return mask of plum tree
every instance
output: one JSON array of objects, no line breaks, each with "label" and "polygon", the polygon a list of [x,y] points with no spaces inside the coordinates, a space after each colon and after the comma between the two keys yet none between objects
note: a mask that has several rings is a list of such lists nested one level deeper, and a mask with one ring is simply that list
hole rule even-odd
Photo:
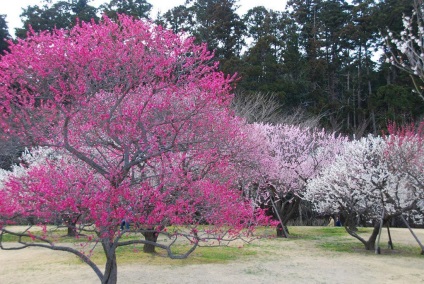
[{"label": "plum tree", "polygon": [[[235,237],[244,228],[251,228],[256,222],[266,220],[255,213],[252,204],[243,198],[236,189],[237,173],[243,158],[237,148],[243,144],[242,121],[234,116],[229,109],[232,97],[231,91],[235,76],[227,76],[217,70],[218,64],[212,62],[213,55],[205,45],[196,45],[193,38],[176,34],[148,22],[121,15],[116,22],[104,17],[100,23],[82,23],[67,31],[42,32],[10,44],[10,53],[2,57],[0,63],[0,125],[5,136],[19,137],[22,144],[28,147],[49,147],[54,154],[28,167],[23,175],[12,175],[5,180],[1,189],[0,215],[2,235],[7,233],[19,236],[21,245],[10,249],[36,246],[73,253],[89,264],[103,283],[117,283],[116,249],[122,245],[145,244],[166,249],[170,257],[186,257],[204,239],[210,238],[213,232],[219,240],[230,234]],[[67,214],[77,214],[79,224],[74,226],[77,233],[85,232],[92,244],[101,244],[107,261],[103,272],[84,254],[77,249],[53,244],[44,226],[44,234],[36,235],[27,230],[19,233],[8,230],[6,224],[16,217],[32,217],[40,224],[51,224],[58,217]],[[174,255],[169,247],[155,242],[158,233],[165,234],[174,239],[178,236],[185,236],[194,246],[181,256]],[[122,239],[127,231],[143,233],[144,239]],[[172,225],[190,226],[182,231],[165,232],[165,226]],[[195,225],[199,224],[210,224],[204,238]],[[129,220],[132,226],[121,231],[119,225],[123,219]]]},{"label": "plum tree", "polygon": [[282,236],[287,237],[287,232],[286,228],[287,222],[293,218],[294,214],[298,212],[298,208],[309,180],[317,175],[325,166],[329,164],[338,152],[342,143],[346,138],[329,133],[321,129],[287,124],[271,124],[257,123],[252,126],[251,134],[257,139],[262,146],[261,164],[263,166],[260,170],[262,179],[254,181],[262,192],[262,202],[269,202],[275,216],[281,224],[277,228],[277,236]]},{"label": "plum tree", "polygon": [[[381,137],[368,136],[356,141],[346,142],[340,155],[338,155],[334,162],[308,183],[305,198],[313,202],[317,211],[323,214],[342,214],[345,218],[344,227],[348,233],[363,243],[366,249],[371,250],[375,249],[375,245],[381,224],[388,222],[392,218],[416,208],[417,203],[423,196],[421,192],[405,172],[400,171],[393,161],[387,157],[393,155],[386,140]],[[362,218],[374,224],[374,229],[368,240],[357,234],[356,229],[358,218]],[[398,139],[393,137],[389,139]]]}]

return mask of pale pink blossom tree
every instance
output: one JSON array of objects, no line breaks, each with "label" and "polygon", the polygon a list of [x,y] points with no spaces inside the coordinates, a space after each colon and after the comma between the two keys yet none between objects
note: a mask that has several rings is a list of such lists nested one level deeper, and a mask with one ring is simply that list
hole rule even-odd
[{"label": "pale pink blossom tree", "polygon": [[[195,45],[192,38],[174,34],[150,23],[136,20],[121,15],[116,23],[105,17],[100,24],[80,23],[69,31],[58,30],[31,35],[26,39],[11,43],[10,50],[0,61],[0,126],[7,135],[20,137],[23,144],[29,147],[46,146],[53,150],[55,158],[46,157],[43,162],[29,167],[23,175],[8,177],[0,191],[1,234],[12,234],[20,237],[20,247],[7,247],[2,243],[2,249],[15,249],[35,246],[70,252],[78,256],[95,271],[102,283],[117,283],[116,249],[122,245],[145,244],[165,249],[171,258],[186,257],[204,240],[238,236],[242,229],[249,229],[264,218],[254,212],[251,202],[244,199],[236,189],[238,173],[243,166],[242,150],[244,135],[241,131],[242,121],[234,117],[228,108],[232,99],[231,88],[234,78],[217,71],[217,63],[210,62],[213,57],[205,45]],[[43,234],[35,235],[31,231],[13,232],[4,224],[14,217],[32,216],[41,224],[52,223],[57,216],[70,213],[80,216],[76,231],[87,235],[89,244],[101,244],[106,258],[106,266],[103,272],[79,249],[54,244],[44,226]],[[169,245],[157,243],[156,238],[159,233],[168,235],[174,242],[177,236],[185,236],[193,245],[184,255],[173,255]],[[145,239],[122,239],[127,231],[143,233]],[[166,232],[165,226],[172,225],[189,226],[182,231]],[[119,225],[124,218],[133,225],[121,231]],[[210,224],[203,234],[199,231],[198,224]]]},{"label": "pale pink blossom tree", "polygon": [[307,184],[310,179],[315,177],[323,168],[330,164],[339,150],[345,138],[329,133],[322,129],[305,127],[295,125],[281,124],[273,125],[269,124],[255,123],[253,127],[252,135],[261,141],[262,147],[262,166],[259,170],[262,178],[256,182],[260,190],[263,202],[267,199],[275,217],[280,223],[277,229],[277,236],[288,236],[286,225],[297,213],[301,201]]}]

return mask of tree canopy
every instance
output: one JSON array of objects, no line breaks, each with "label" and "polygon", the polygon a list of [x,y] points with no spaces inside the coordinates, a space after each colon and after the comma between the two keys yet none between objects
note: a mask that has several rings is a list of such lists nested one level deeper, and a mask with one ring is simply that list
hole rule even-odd
[{"label": "tree canopy", "polygon": [[[155,243],[158,233],[174,238],[182,234],[194,245],[185,256],[189,254],[202,239],[196,225],[208,223],[208,240],[214,233],[219,241],[229,233],[233,236],[263,220],[249,201],[243,198],[237,188],[238,174],[244,171],[245,152],[241,146],[244,140],[242,120],[233,116],[229,108],[232,98],[231,85],[236,76],[228,76],[217,70],[219,64],[211,62],[213,55],[205,45],[194,45],[194,39],[181,36],[148,22],[121,15],[116,23],[105,16],[100,23],[80,23],[69,30],[59,29],[32,34],[10,46],[10,52],[0,60],[1,126],[5,138],[19,136],[23,145],[29,147],[49,147],[53,154],[41,156],[41,161],[30,166],[24,175],[12,176],[0,190],[3,198],[0,211],[2,226],[12,217],[33,217],[41,224],[52,223],[59,216],[77,215],[79,219],[78,232],[83,232],[102,245],[108,263],[103,272],[88,258],[75,249],[54,245],[47,239],[49,234],[38,238],[53,245],[41,245],[36,242],[24,242],[22,246],[39,246],[74,253],[93,268],[102,283],[117,283],[116,248],[137,243],[165,248],[171,257],[175,257],[169,247]],[[124,219],[130,220],[133,225],[131,230],[143,234],[145,238],[123,242],[119,224]],[[190,226],[182,232],[165,232],[165,227],[171,225]],[[14,233],[2,227],[5,233],[34,237],[30,232]]]}]

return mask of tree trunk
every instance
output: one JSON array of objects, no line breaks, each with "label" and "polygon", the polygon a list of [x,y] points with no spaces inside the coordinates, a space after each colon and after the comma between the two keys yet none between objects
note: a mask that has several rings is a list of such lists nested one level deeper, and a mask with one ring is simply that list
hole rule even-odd
[{"label": "tree trunk", "polygon": [[391,236],[389,222],[387,222],[387,229],[389,241],[388,242],[388,246],[393,250],[394,248]]},{"label": "tree trunk", "polygon": [[302,210],[302,206],[299,205],[298,207],[299,213],[299,225],[302,226],[304,225],[303,222]]},{"label": "tree trunk", "polygon": [[377,254],[381,254],[380,243],[381,233],[383,225],[384,219],[384,217],[385,211],[383,206],[383,211],[382,216],[380,222],[379,230],[378,235],[377,246],[375,250],[376,255]]},{"label": "tree trunk", "polygon": [[376,223],[373,230],[371,235],[368,240],[364,245],[366,250],[375,250],[375,245],[377,238],[379,234],[380,228],[380,224],[381,223],[377,222]]},{"label": "tree trunk", "polygon": [[27,218],[28,224],[31,225],[35,225],[36,221],[35,223],[35,217],[33,216],[31,216]]},{"label": "tree trunk", "polygon": [[283,237],[288,238],[289,236],[289,231],[287,226],[288,222],[292,219],[294,215],[299,209],[301,199],[298,197],[291,197],[293,198],[287,200],[281,201],[277,204],[273,201],[271,200],[276,215],[280,222],[280,223],[277,227],[277,237]]},{"label": "tree trunk", "polygon": [[77,223],[81,215],[79,214],[64,214],[62,217],[62,219],[67,226],[67,235],[65,236],[72,237],[76,237],[78,234],[76,228]]},{"label": "tree trunk", "polygon": [[285,225],[283,229],[283,225],[282,227],[281,223],[279,223],[276,228],[276,236],[280,238],[285,238],[289,237],[286,235],[288,235],[287,228]]},{"label": "tree trunk", "polygon": [[77,236],[76,227],[76,223],[72,223],[68,224],[67,231],[67,235],[65,236],[71,237],[75,237]]},{"label": "tree trunk", "polygon": [[[156,243],[159,234],[157,232],[151,231],[152,232],[147,232],[143,233],[143,235],[145,238],[145,240]],[[157,247],[153,244],[144,244],[143,248],[143,252],[148,253],[156,253],[155,248]]]},{"label": "tree trunk", "polygon": [[380,224],[381,223],[377,222],[376,223],[374,226],[374,228],[368,240],[366,240],[358,235],[355,230],[354,228],[351,228],[347,225],[345,225],[345,228],[348,233],[363,243],[366,250],[375,250],[375,245],[378,234],[379,234]]},{"label": "tree trunk", "polygon": [[271,202],[274,209],[274,212],[279,220],[280,223],[277,226],[276,231],[276,235],[277,237],[281,237],[288,238],[288,234],[285,228],[281,215],[280,215],[282,210],[281,209],[281,205],[277,206],[271,197]]},{"label": "tree trunk", "polygon": [[298,197],[293,197],[289,202],[285,204],[283,210],[281,211],[283,214],[281,217],[286,233],[289,234],[289,231],[287,225],[289,221],[296,218],[296,212],[299,212],[299,210],[301,199]]},{"label": "tree trunk", "polygon": [[117,282],[117,265],[116,254],[114,250],[111,254],[112,255],[108,255],[108,253],[106,253],[107,259],[104,275],[102,280],[102,284],[116,284]]}]

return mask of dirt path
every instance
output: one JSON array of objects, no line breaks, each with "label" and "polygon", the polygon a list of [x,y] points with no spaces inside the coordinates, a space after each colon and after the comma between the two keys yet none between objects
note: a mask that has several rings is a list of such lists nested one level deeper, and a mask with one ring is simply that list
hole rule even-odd
[{"label": "dirt path", "polygon": [[[285,240],[276,239],[264,241],[254,248],[262,251],[253,256],[249,256],[241,260],[228,262],[224,264],[156,265],[134,264],[119,265],[119,283],[220,283],[229,283],[233,284],[242,283],[424,283],[424,256],[419,256],[420,251],[417,245],[417,257],[407,257],[400,255],[375,255],[371,253],[348,253],[329,251],[318,247],[309,241],[299,239],[295,240]],[[58,283],[62,284],[73,283],[98,283],[98,279],[88,266],[77,262],[75,257],[66,253],[58,252],[42,249],[31,248],[17,251],[0,251],[0,284],[19,283]],[[404,229],[392,229],[392,234],[395,244],[410,244],[415,242],[411,235]],[[416,230],[420,239],[424,241],[424,230]],[[387,243],[387,239],[383,236],[382,243]]]}]

